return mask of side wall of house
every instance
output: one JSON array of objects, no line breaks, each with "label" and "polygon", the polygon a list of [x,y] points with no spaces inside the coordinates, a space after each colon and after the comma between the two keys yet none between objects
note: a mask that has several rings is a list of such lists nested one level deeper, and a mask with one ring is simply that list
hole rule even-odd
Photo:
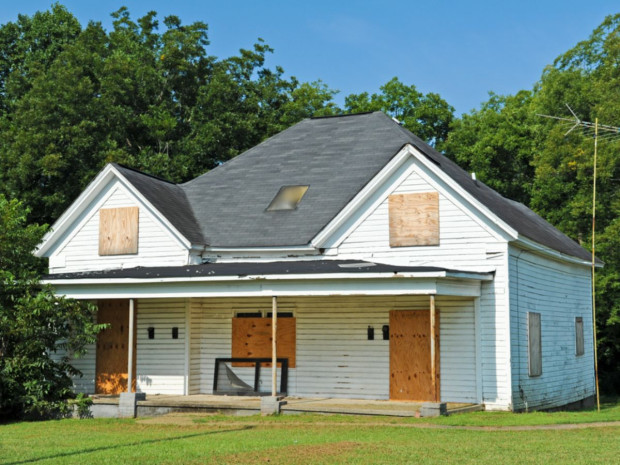
[{"label": "side wall of house", "polygon": [[[479,304],[478,332],[482,381],[482,396],[487,409],[510,409],[512,402],[510,372],[510,326],[508,306],[508,244],[495,227],[473,209],[448,185],[431,173],[416,160],[411,159],[385,183],[385,187],[368,200],[360,209],[360,213],[341,228],[339,235],[345,239],[335,243],[326,253],[335,255],[340,259],[356,259],[380,262],[393,262],[415,266],[436,266],[462,270],[491,270],[495,272],[494,281],[483,282]],[[439,191],[439,246],[389,247],[389,218],[388,195],[393,194],[417,193]]]},{"label": "side wall of house", "polygon": [[[519,410],[552,408],[581,400],[594,394],[593,342],[592,327],[591,286],[590,270],[586,267],[557,261],[511,246],[510,251],[510,311],[512,331],[512,376],[514,407]],[[541,314],[541,333],[542,375],[533,377],[529,376],[528,361],[528,311]],[[575,317],[583,318],[584,340],[584,355],[576,355]]]},{"label": "side wall of house", "polygon": [[[110,182],[90,205],[84,211],[69,231],[60,239],[49,260],[51,274],[69,272],[124,268],[140,266],[165,266],[184,265],[188,263],[188,251],[166,229],[144,204],[117,180]],[[138,229],[138,254],[132,254],[99,256],[99,209],[106,208],[137,207],[139,208]]]},{"label": "side wall of house", "polygon": [[[429,297],[396,297],[330,297],[278,298],[279,311],[293,312],[296,318],[296,368],[289,370],[289,395],[318,397],[389,399],[389,341],[381,338],[381,327],[389,323],[389,310],[429,310]],[[211,393],[213,386],[214,362],[217,357],[226,358],[231,356],[232,338],[232,319],[236,312],[270,311],[272,301],[262,298],[240,299],[191,299],[190,306],[191,335],[189,394]],[[440,362],[441,396],[443,400],[462,402],[478,402],[475,305],[473,299],[438,298],[436,304],[440,314]],[[253,369],[235,369],[235,373],[252,385]],[[375,327],[375,340],[367,340],[368,325]],[[268,390],[270,381],[267,373],[261,381]]]}]

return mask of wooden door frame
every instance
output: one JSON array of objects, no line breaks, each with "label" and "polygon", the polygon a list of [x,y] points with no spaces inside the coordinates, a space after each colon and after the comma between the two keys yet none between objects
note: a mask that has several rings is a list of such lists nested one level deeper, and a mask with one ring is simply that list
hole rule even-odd
[{"label": "wooden door frame", "polygon": [[[137,307],[138,300],[134,298],[134,311],[133,334],[133,346],[132,383],[131,392],[136,392],[136,376],[137,354],[137,319],[138,305]],[[99,313],[99,301],[121,301],[126,302],[127,312],[127,321],[129,324],[129,303],[130,299],[99,299],[95,302],[98,307],[97,312],[97,323],[99,323],[98,319]],[[100,361],[97,353],[97,349],[95,344],[95,383],[94,390],[97,394],[97,381],[100,370]],[[129,349],[129,335],[127,332],[127,356]]]},{"label": "wooden door frame", "polygon": [[[435,373],[434,380],[431,374],[431,379],[433,395],[433,400],[413,399],[409,399],[413,401],[423,401],[440,402],[441,391],[440,386],[440,313],[438,308],[434,308],[435,318],[435,324],[434,328],[435,332],[435,348],[434,352],[435,360]],[[392,332],[392,314],[398,312],[428,312],[429,316],[430,324],[428,328],[429,337],[432,331],[433,319],[432,317],[434,302],[429,309],[390,310],[390,334],[389,357],[389,370],[390,376],[389,397],[392,401],[392,365],[391,367],[393,345]],[[430,336],[428,340],[432,340]]]}]

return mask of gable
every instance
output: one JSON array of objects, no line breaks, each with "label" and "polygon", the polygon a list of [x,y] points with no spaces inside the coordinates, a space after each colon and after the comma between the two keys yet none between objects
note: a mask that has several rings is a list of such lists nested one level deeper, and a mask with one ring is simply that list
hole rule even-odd
[{"label": "gable", "polygon": [[115,179],[107,183],[90,203],[84,206],[80,215],[67,227],[65,232],[56,242],[48,252],[50,260],[50,273],[101,270],[142,266],[183,265],[188,263],[188,250],[166,227],[153,213],[149,206],[136,197],[120,180]]},{"label": "gable", "polygon": [[[383,187],[376,195],[360,205],[355,215],[335,234],[330,246],[340,256],[344,257],[354,254],[377,257],[401,257],[424,263],[448,263],[453,266],[465,267],[486,260],[488,251],[500,243],[506,244],[510,237],[429,172],[414,157],[409,157],[403,164],[385,183]],[[395,226],[394,222],[399,223],[400,229]]]}]

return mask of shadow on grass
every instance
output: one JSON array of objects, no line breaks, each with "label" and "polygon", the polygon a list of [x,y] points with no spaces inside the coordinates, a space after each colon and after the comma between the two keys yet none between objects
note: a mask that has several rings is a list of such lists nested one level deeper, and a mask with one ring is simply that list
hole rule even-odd
[{"label": "shadow on grass", "polygon": [[33,463],[45,460],[74,456],[108,450],[120,449],[121,448],[173,441],[209,435],[236,432],[252,429],[255,427],[251,425],[245,426],[244,427],[220,431],[211,431],[164,438],[139,441],[115,445],[95,447],[69,452],[61,453],[40,457],[10,462],[5,462],[4,465],[15,465]]}]

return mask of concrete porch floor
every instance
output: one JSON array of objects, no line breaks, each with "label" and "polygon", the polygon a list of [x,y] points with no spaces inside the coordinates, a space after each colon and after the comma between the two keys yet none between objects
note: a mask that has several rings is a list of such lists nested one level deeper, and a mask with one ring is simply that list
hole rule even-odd
[{"label": "concrete porch floor", "polygon": [[[199,395],[179,396],[175,395],[147,395],[146,400],[138,401],[137,410],[137,416],[148,416],[159,415],[174,412],[219,413],[237,415],[251,415],[260,413],[260,397],[231,396]],[[286,414],[299,413],[310,413],[368,415],[379,415],[403,417],[413,417],[418,416],[422,403],[416,402],[404,402],[380,400],[292,397],[285,397],[286,404],[282,408],[282,412]],[[103,413],[110,412],[118,405],[119,396],[93,395],[93,412],[95,416],[115,416]],[[460,403],[447,403],[447,410],[449,414],[483,410],[483,406],[478,404]]]}]

